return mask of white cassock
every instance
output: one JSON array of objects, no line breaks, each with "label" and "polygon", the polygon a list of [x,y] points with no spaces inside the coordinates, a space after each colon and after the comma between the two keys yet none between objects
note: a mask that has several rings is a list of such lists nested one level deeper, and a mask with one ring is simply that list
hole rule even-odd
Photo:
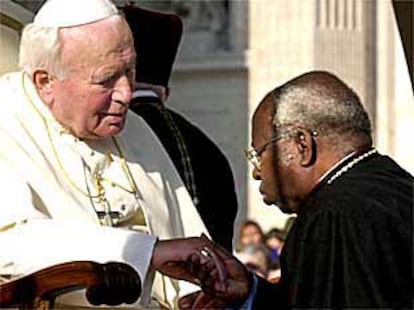
[{"label": "white cassock", "polygon": [[[83,141],[74,136],[58,123],[40,99],[30,78],[21,71],[0,77],[0,102],[1,106],[0,125],[0,171],[6,170],[1,177],[1,187],[3,202],[0,208],[0,274],[22,275],[58,263],[74,260],[90,260],[99,262],[122,261],[132,264],[144,282],[144,293],[150,286],[148,269],[156,237],[163,239],[196,236],[207,231],[192,201],[171,161],[155,135],[139,116],[129,112],[124,130],[115,138],[92,141]],[[156,275],[152,295],[172,306],[177,300],[177,296],[188,293],[187,285]],[[142,224],[149,234],[143,234],[132,231]],[[102,226],[103,222],[118,228]],[[24,181],[12,180],[15,176]]]}]

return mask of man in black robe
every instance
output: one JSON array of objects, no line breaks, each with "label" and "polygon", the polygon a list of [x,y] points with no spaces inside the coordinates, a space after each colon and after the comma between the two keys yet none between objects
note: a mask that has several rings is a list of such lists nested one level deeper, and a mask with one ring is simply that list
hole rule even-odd
[{"label": "man in black robe", "polygon": [[133,111],[143,117],[158,137],[171,158],[192,198],[194,203],[213,239],[221,245],[232,250],[233,226],[237,210],[237,200],[233,176],[229,163],[224,155],[212,140],[198,128],[179,114],[165,106],[169,91],[168,84],[173,64],[182,33],[182,21],[177,15],[161,13],[134,6],[127,6],[123,10],[133,33],[137,54],[135,91],[130,106]]},{"label": "man in black robe", "polygon": [[[197,272],[205,292],[187,297],[180,302],[184,307],[192,304],[197,296],[197,306],[204,304],[218,306],[230,303],[259,309],[278,308],[412,308],[413,294],[413,281],[412,226],[414,181],[412,176],[390,158],[379,154],[372,146],[371,125],[367,114],[355,93],[338,78],[327,72],[311,72],[298,77],[269,93],[260,104],[253,117],[253,149],[246,153],[255,166],[253,177],[261,182],[260,190],[266,203],[278,205],[284,212],[297,212],[297,220],[290,231],[281,255],[281,279],[276,285],[254,277],[226,251],[211,245],[210,249],[221,260],[221,264],[200,263]],[[224,282],[219,276],[224,271],[226,275]]]}]

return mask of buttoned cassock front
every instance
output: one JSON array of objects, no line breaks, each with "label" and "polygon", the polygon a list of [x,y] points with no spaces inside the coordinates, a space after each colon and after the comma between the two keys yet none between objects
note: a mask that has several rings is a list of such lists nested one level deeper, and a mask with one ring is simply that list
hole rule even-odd
[{"label": "buttoned cassock front", "polygon": [[[21,198],[19,203],[8,202],[0,207],[0,224],[3,228],[0,233],[0,247],[8,251],[0,253],[0,273],[24,274],[52,264],[75,259],[101,261],[116,260],[126,261],[135,267],[142,279],[146,277],[155,237],[162,239],[181,237],[198,236],[206,230],[188,194],[171,161],[155,135],[139,116],[129,112],[124,130],[117,137],[91,141],[84,141],[74,136],[59,124],[41,100],[30,78],[25,73],[17,72],[0,77],[1,114],[0,119],[0,162],[23,180],[28,187],[21,191],[28,198]],[[143,213],[146,227],[150,235],[140,234],[127,230],[99,226],[98,211],[104,215],[105,211],[117,212],[118,217],[113,218],[114,226],[127,228],[139,224],[136,220],[138,214]],[[176,284],[156,276],[153,293],[161,300],[175,301],[177,288]]]}]

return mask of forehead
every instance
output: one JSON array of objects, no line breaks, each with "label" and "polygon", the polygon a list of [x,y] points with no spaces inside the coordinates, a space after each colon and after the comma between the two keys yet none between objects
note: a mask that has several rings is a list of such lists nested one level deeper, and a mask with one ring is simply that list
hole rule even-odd
[{"label": "forehead", "polygon": [[253,224],[245,226],[244,231],[247,232],[245,231],[252,232],[250,231],[259,232],[259,230],[257,226],[255,225],[251,225]]},{"label": "forehead", "polygon": [[105,64],[113,58],[121,59],[125,61],[133,61],[135,58],[135,51],[133,45],[133,38],[128,26],[122,17],[118,16],[113,16],[104,20],[95,23],[74,27],[61,29],[61,36],[63,45],[62,58],[65,63],[70,66],[79,67],[83,70],[85,66],[96,64]]},{"label": "forehead", "polygon": [[267,96],[259,105],[255,112],[253,116],[252,125],[252,139],[253,145],[260,145],[263,140],[267,140],[271,138],[273,132],[273,128],[272,124],[274,115],[274,105],[273,101],[271,97]]}]

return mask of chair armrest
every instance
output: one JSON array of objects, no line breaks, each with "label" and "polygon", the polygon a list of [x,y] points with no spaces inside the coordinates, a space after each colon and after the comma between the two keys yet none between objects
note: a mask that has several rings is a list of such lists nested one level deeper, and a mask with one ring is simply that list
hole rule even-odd
[{"label": "chair armrest", "polygon": [[[101,285],[105,280],[105,264],[101,264],[89,261],[74,261],[53,266],[46,268],[34,273],[18,278],[14,279],[9,282],[0,285],[0,308],[16,306],[27,307],[34,307],[35,300],[45,300],[53,303],[54,298],[61,294],[80,289],[89,289],[93,287]],[[122,263],[115,264],[126,265]],[[141,294],[138,291],[138,296]]]}]

